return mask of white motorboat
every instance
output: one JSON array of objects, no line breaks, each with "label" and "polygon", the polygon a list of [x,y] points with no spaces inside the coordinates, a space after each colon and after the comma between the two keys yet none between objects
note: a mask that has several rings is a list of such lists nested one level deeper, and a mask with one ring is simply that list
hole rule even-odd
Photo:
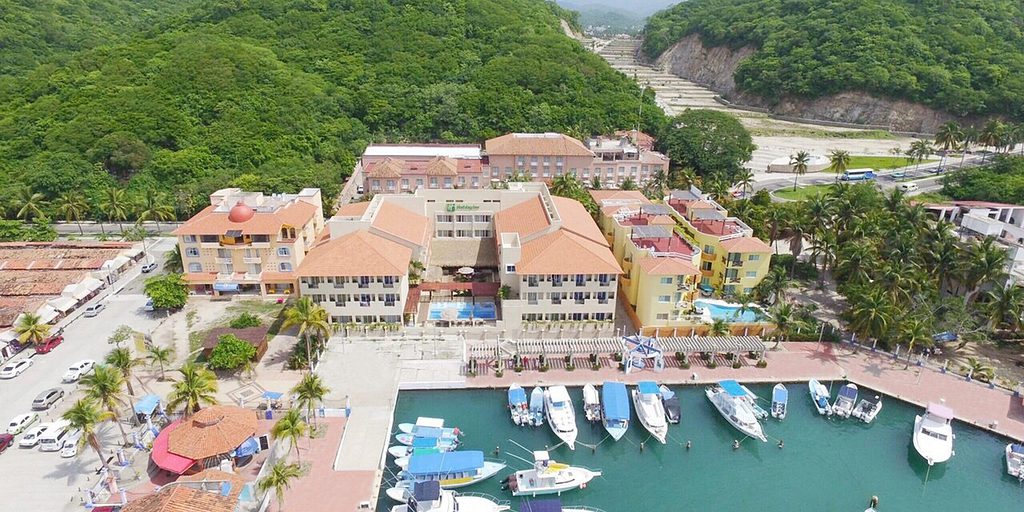
[{"label": "white motorboat", "polygon": [[663,444],[667,442],[668,425],[659,387],[654,381],[641,381],[632,392],[633,403],[641,423],[653,437]]},{"label": "white motorboat", "polygon": [[451,451],[458,447],[460,442],[458,438],[452,435],[445,435],[440,428],[434,430],[426,430],[420,431],[420,435],[410,434],[399,434],[395,436],[396,440],[403,445],[418,448],[425,448],[433,446],[441,451]]},{"label": "white motorboat", "polygon": [[761,425],[745,400],[746,392],[740,387],[734,385],[736,381],[721,381],[719,385],[707,387],[705,391],[708,399],[725,419],[738,430],[748,436],[767,442]]},{"label": "white motorboat", "polygon": [[625,434],[628,429],[631,414],[630,411],[628,394],[625,385],[620,382],[605,381],[602,386],[603,425],[610,436],[617,442]]},{"label": "white motorboat", "polygon": [[393,506],[389,511],[394,512],[502,512],[511,509],[508,501],[500,501],[493,497],[481,494],[461,494],[454,491],[442,489],[437,481],[416,482],[405,499],[405,504]]},{"label": "white motorboat", "polygon": [[913,445],[916,451],[931,465],[948,461],[954,454],[953,447],[954,435],[952,429],[953,411],[943,404],[929,403],[924,414],[915,416],[915,423],[913,437]]},{"label": "white motorboat", "polygon": [[522,387],[516,384],[512,384],[508,390],[508,406],[513,424],[521,426],[530,422],[530,417],[526,393]]},{"label": "white motorboat", "polygon": [[584,413],[588,422],[596,422],[601,420],[601,407],[600,398],[597,390],[592,384],[588,384],[583,387]]},{"label": "white motorboat", "polygon": [[412,445],[396,445],[389,447],[387,451],[392,457],[397,458],[407,457],[416,454],[422,454],[446,452],[455,450],[458,445],[454,443],[441,446],[437,444],[438,439],[428,438],[415,438]]},{"label": "white motorboat", "polygon": [[784,384],[778,383],[773,387],[772,397],[771,414],[774,418],[781,420],[785,418],[787,412],[788,398],[788,391]]},{"label": "white motorboat", "polygon": [[769,417],[769,412],[764,409],[757,403],[758,399],[757,395],[744,385],[736,383],[746,392],[745,400],[750,406],[752,411],[758,419],[765,419]]},{"label": "white motorboat", "polygon": [[545,415],[545,393],[543,388],[538,386],[533,389],[530,396],[529,407],[530,418],[532,426],[543,426]]},{"label": "white motorboat", "polygon": [[882,409],[882,402],[879,395],[874,395],[876,396],[862,398],[851,414],[854,418],[858,418],[866,423],[871,423]]},{"label": "white motorboat", "polygon": [[670,424],[679,424],[681,417],[680,401],[676,394],[670,390],[667,386],[661,385],[659,388],[663,405],[666,413],[666,418]]},{"label": "white motorboat", "polygon": [[535,451],[534,456],[534,466],[530,469],[518,471],[507,478],[504,483],[514,496],[534,496],[550,494],[560,494],[566,491],[585,488],[590,481],[601,474],[602,472],[555,462],[551,460],[547,451]]},{"label": "white motorboat", "polygon": [[858,395],[858,389],[856,385],[852,383],[848,383],[841,387],[837,397],[832,406],[832,411],[834,415],[845,418],[850,417],[857,401]]},{"label": "white motorboat", "polygon": [[524,500],[521,504],[520,512],[604,512],[601,510],[593,507],[578,505],[563,505],[558,497],[535,500]]},{"label": "white motorboat", "polygon": [[809,391],[814,405],[820,415],[832,415],[832,409],[829,404],[830,394],[827,388],[816,380],[813,379],[808,382]]},{"label": "white motorboat", "polygon": [[401,423],[397,426],[400,432],[420,437],[427,435],[432,435],[440,430],[442,436],[459,436],[461,433],[458,428],[444,428],[444,419],[425,417],[418,417],[416,423]]},{"label": "white motorboat", "polygon": [[506,468],[504,461],[490,460],[485,459],[481,451],[457,451],[435,454],[413,455],[408,459],[405,469],[397,474],[399,480],[394,487],[384,492],[395,501],[406,501],[417,482],[437,481],[443,489],[454,489],[464,487],[487,479]]},{"label": "white motorboat", "polygon": [[566,445],[570,450],[574,450],[578,432],[575,411],[571,399],[565,386],[550,386],[545,392],[545,399],[544,403],[546,418],[552,430]]},{"label": "white motorboat", "polygon": [[1024,479],[1024,445],[1017,443],[1011,443],[1006,445],[1005,450],[1005,456],[1007,467],[1007,473],[1011,476],[1015,477],[1019,479]]}]

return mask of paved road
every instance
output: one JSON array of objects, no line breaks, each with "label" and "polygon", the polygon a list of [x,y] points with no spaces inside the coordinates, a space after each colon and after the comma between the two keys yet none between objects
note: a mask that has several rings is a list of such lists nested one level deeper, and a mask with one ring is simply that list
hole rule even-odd
[{"label": "paved road", "polygon": [[[118,224],[108,223],[99,223],[88,221],[82,222],[80,227],[78,223],[58,221],[53,224],[58,234],[75,236],[83,233],[86,235],[95,235],[105,233],[113,239],[118,238],[122,230]],[[143,224],[149,233],[169,233],[182,224],[182,222],[144,222]],[[129,229],[136,224],[132,222],[123,222],[124,229]]]},{"label": "paved road", "polygon": [[[146,296],[128,292],[130,285],[141,281],[138,265],[121,280],[94,300],[105,302],[108,307],[95,318],[73,316],[63,322],[65,342],[48,354],[36,355],[28,350],[16,355],[14,359],[29,357],[35,362],[25,373],[11,380],[0,380],[0,402],[3,406],[0,420],[5,428],[9,418],[30,411],[33,398],[45,389],[61,387],[67,395],[49,411],[42,413],[43,421],[57,419],[81,394],[76,384],[61,384],[61,377],[71,364],[82,359],[101,360],[112,347],[106,342],[110,332],[117,326],[126,324],[141,332],[151,333],[164,317],[142,311]],[[0,509],[36,510],[40,511],[81,510],[79,488],[91,487],[96,481],[95,469],[99,467],[98,457],[93,450],[86,448],[75,458],[65,459],[53,452],[39,452],[38,448],[20,449],[15,445],[0,455],[0,495],[9,506]],[[110,423],[100,433],[105,446],[112,446],[120,436],[119,431]],[[134,383],[137,395],[143,393],[138,383]]]}]

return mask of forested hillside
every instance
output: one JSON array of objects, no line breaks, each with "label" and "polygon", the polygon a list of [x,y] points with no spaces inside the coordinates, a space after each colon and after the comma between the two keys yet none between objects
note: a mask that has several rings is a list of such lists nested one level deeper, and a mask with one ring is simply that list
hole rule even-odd
[{"label": "forested hillside", "polygon": [[959,116],[997,114],[1024,119],[1024,5],[1018,0],[688,0],[651,17],[645,30],[645,54],[654,58],[685,36],[699,33],[705,46],[754,47],[758,50],[739,65],[734,74],[739,89],[773,101],[785,96],[811,98],[852,90],[918,102]]},{"label": "forested hillside", "polygon": [[[95,25],[98,40],[110,33],[109,43],[73,37],[63,43],[27,34],[4,36],[20,56],[0,81],[0,193],[10,217],[17,214],[33,192],[41,194],[45,213],[56,214],[66,192],[88,199],[91,216],[117,216],[110,206],[112,189],[126,189],[131,200],[154,190],[182,217],[197,209],[211,190],[228,185],[271,191],[293,191],[303,186],[320,186],[328,195],[337,192],[355,157],[369,141],[476,141],[508,131],[564,131],[581,135],[630,126],[636,121],[638,88],[562,34],[557,21],[562,9],[543,0],[184,0],[153,10],[157,2],[106,0],[107,12],[84,11],[68,0],[62,22],[75,27]],[[660,109],[644,108],[645,127],[655,131],[664,122]],[[140,19],[150,19],[147,27],[137,27]]]}]

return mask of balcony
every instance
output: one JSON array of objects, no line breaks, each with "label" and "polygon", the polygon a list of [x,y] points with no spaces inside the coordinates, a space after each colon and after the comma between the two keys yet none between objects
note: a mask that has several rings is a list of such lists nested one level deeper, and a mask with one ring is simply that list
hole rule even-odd
[{"label": "balcony", "polygon": [[215,259],[215,263],[220,264],[232,264],[234,260],[230,257],[216,257]]},{"label": "balcony", "polygon": [[367,283],[360,282],[357,287],[361,289],[364,289],[369,288],[369,283]]},{"label": "balcony", "polygon": [[243,259],[244,263],[249,264],[258,264],[262,263],[262,262],[261,258],[257,257],[244,257]]}]

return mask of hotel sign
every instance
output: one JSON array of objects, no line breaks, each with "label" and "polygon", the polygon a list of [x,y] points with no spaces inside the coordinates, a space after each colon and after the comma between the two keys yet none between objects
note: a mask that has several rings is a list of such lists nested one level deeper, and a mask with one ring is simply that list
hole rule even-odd
[{"label": "hotel sign", "polygon": [[446,212],[467,211],[476,211],[480,209],[480,205],[476,205],[457,203],[446,203]]}]

